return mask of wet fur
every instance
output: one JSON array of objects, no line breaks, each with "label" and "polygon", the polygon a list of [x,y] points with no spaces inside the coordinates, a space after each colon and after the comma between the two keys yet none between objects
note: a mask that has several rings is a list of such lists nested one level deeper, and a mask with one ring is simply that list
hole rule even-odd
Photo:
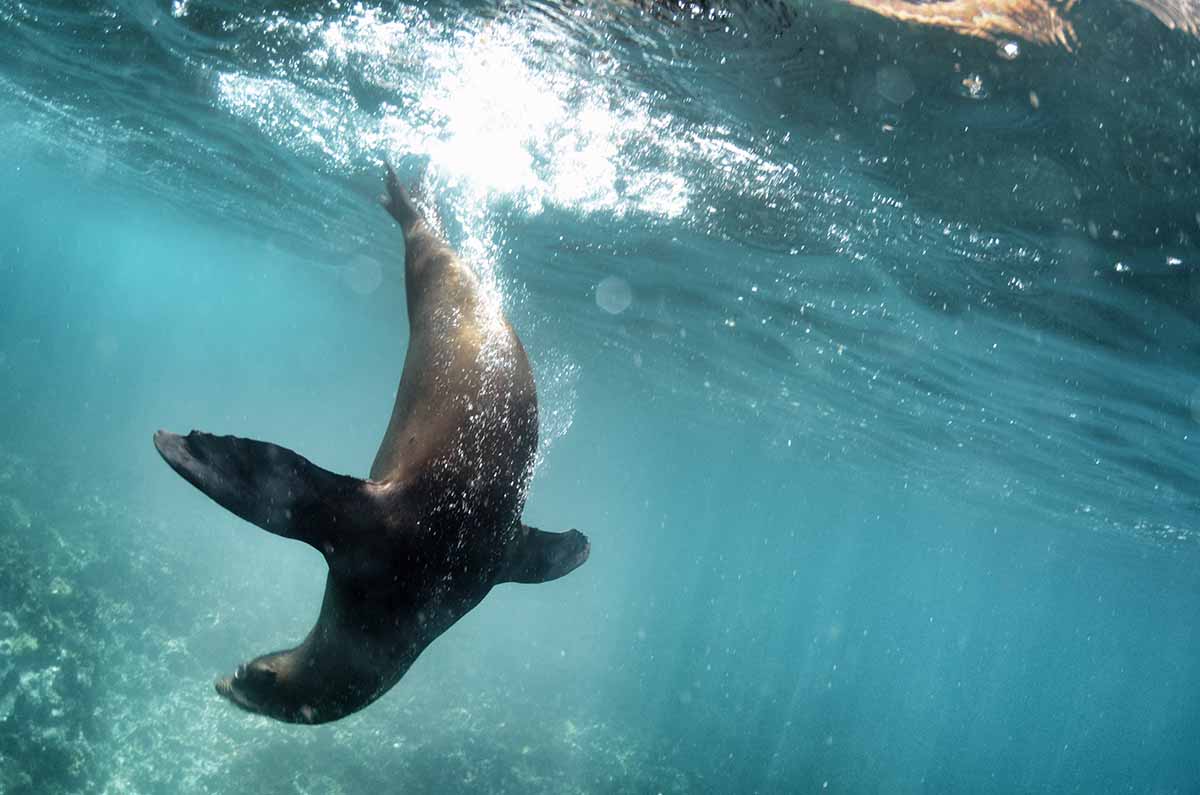
[{"label": "wet fur", "polygon": [[480,602],[497,582],[541,582],[564,575],[586,561],[591,546],[580,532],[544,533],[520,522],[537,443],[538,426],[536,392],[527,356],[514,330],[498,308],[486,306],[477,278],[422,217],[389,168],[384,206],[404,231],[410,337],[394,408],[367,481],[329,473],[291,451],[268,443],[193,432],[185,437],[159,431],[155,446],[174,469],[224,507],[276,534],[305,541],[321,551],[329,565],[323,605],[314,628],[297,647],[260,656],[216,683],[217,691],[241,708],[293,723],[324,723],[358,711],[388,691],[432,641]]}]

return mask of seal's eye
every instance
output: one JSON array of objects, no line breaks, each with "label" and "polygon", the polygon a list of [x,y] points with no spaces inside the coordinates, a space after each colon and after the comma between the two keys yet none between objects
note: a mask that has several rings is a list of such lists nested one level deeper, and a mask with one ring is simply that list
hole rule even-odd
[{"label": "seal's eye", "polygon": [[235,674],[234,680],[243,694],[263,694],[273,687],[277,678],[277,673],[267,665],[251,663],[240,666]]},{"label": "seal's eye", "polygon": [[255,685],[264,686],[268,686],[274,684],[277,678],[277,672],[265,666],[251,666],[247,672],[248,676]]}]

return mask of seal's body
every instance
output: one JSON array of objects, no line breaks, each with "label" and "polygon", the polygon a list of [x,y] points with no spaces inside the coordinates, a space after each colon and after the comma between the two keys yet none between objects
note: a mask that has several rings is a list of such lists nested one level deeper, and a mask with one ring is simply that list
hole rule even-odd
[{"label": "seal's body", "polygon": [[477,279],[422,217],[388,168],[386,207],[404,230],[410,338],[393,412],[367,481],[326,472],[292,451],[268,443],[192,432],[185,437],[159,431],[153,440],[162,457],[183,477],[230,511],[276,534],[305,541],[323,553],[330,567],[320,618],[306,639],[295,648],[258,657],[216,683],[217,691],[242,708],[290,722],[319,723],[335,720],[363,708],[394,686],[428,644],[471,609],[499,582],[541,582],[563,576],[586,560],[590,547],[581,532],[547,533],[523,525],[520,519],[537,444],[537,402],[533,378],[523,346],[497,304],[487,299]]}]

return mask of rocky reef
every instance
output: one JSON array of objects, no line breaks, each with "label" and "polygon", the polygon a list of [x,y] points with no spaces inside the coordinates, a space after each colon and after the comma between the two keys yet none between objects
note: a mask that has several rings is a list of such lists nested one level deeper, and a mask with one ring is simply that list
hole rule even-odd
[{"label": "rocky reef", "polygon": [[[628,729],[583,716],[566,699],[550,710],[536,688],[511,688],[478,672],[487,662],[463,659],[450,668],[425,671],[362,714],[326,727],[295,727],[238,712],[214,694],[210,682],[219,669],[218,639],[237,631],[234,605],[253,600],[253,589],[191,559],[179,542],[178,529],[157,524],[80,486],[42,486],[31,463],[0,453],[0,791],[11,795],[90,792],[105,793],[332,793],[374,790],[503,793],[627,791],[632,792],[681,792],[702,790],[702,783],[666,763],[666,754]],[[251,649],[258,640],[247,636],[238,641]],[[212,605],[231,605],[224,613]]]}]

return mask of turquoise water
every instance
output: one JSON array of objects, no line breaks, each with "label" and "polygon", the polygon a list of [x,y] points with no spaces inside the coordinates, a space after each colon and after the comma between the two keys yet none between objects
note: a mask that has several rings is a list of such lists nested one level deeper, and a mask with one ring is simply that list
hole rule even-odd
[{"label": "turquoise water", "polygon": [[[223,792],[1195,792],[1200,785],[1200,378],[1200,44],[1127,5],[1084,9],[1076,53],[1018,44],[1018,52],[826,3],[796,5],[790,27],[765,10],[676,24],[605,5],[445,3],[382,7],[347,3],[119,2],[106,5],[0,1],[0,792]],[[543,438],[525,520],[547,529],[581,528],[592,540],[591,560],[565,579],[538,586],[505,585],[431,646],[387,697],[328,727],[289,726],[239,712],[212,692],[212,680],[251,656],[297,642],[319,607],[325,564],[312,550],[247,526],[186,485],[158,459],[149,437],[159,427],[235,434],[283,443],[331,470],[364,476],[386,424],[406,345],[401,235],[375,201],[385,156],[437,197],[454,243],[499,293],[534,362]]]}]

